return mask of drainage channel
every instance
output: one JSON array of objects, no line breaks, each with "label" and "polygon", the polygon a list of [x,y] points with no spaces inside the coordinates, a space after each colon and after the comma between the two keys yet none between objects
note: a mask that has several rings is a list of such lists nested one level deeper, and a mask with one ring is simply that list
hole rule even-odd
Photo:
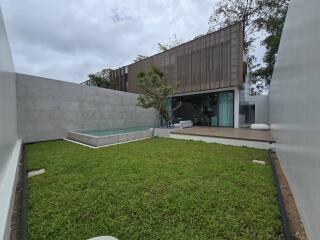
[{"label": "drainage channel", "polygon": [[286,240],[293,240],[293,237],[289,226],[289,222],[287,213],[285,207],[285,205],[279,182],[279,179],[277,174],[273,156],[272,155],[272,149],[269,149],[268,152],[268,158],[271,164],[272,168],[273,177],[276,188],[277,195],[277,199],[279,204],[280,213],[282,222],[284,236]]},{"label": "drainage channel", "polygon": [[22,188],[21,207],[21,221],[20,219],[21,227],[21,238],[22,240],[26,240],[27,238],[27,179],[28,175],[27,170],[27,162],[26,155],[25,146],[23,143],[22,148],[22,153],[21,151],[22,160],[21,158],[22,166],[22,175],[21,173],[22,179]]}]

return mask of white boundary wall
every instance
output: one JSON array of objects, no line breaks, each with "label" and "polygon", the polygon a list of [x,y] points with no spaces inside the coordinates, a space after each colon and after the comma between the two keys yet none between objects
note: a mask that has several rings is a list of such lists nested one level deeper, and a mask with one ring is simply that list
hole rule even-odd
[{"label": "white boundary wall", "polygon": [[15,73],[9,45],[1,11],[0,8],[0,239],[9,239],[10,231],[11,216],[15,193],[16,181],[16,176],[21,144],[17,137],[16,99]]},{"label": "white boundary wall", "polygon": [[292,0],[290,4],[289,10],[281,42],[271,86],[270,97],[270,120],[272,129],[274,136],[277,140],[276,151],[293,193],[305,227],[309,239],[316,240],[320,238],[320,121],[320,100],[319,96],[320,82],[320,4],[320,0]]}]

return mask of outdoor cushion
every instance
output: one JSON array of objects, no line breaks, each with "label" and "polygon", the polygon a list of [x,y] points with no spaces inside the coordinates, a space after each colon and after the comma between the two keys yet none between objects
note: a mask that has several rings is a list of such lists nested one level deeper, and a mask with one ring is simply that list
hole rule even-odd
[{"label": "outdoor cushion", "polygon": [[188,120],[186,121],[180,121],[179,123],[181,127],[182,128],[186,128],[193,127],[193,125],[192,121]]},{"label": "outdoor cushion", "polygon": [[251,124],[250,127],[251,129],[258,130],[270,130],[270,126],[266,124]]}]

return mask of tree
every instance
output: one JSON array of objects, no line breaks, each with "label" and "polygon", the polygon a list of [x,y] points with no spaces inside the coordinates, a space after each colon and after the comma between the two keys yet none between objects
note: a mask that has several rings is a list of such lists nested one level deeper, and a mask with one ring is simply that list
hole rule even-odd
[{"label": "tree", "polygon": [[112,69],[104,69],[94,74],[89,74],[88,77],[89,77],[88,82],[89,80],[91,84],[98,87],[107,88],[111,88],[112,86],[111,80],[110,76]]},{"label": "tree", "polygon": [[209,32],[212,32],[236,23],[241,22],[243,27],[244,47],[245,54],[249,55],[251,46],[255,39],[254,32],[255,34],[255,21],[261,13],[262,8],[263,4],[262,5],[263,0],[220,0],[215,7],[213,12],[209,19]]},{"label": "tree", "polygon": [[207,34],[199,34],[194,37],[193,36],[193,40],[200,38],[206,35]]},{"label": "tree", "polygon": [[137,62],[147,58],[148,56],[143,55],[139,54],[138,55],[136,58],[136,59],[133,60],[133,62]]},{"label": "tree", "polygon": [[[259,17],[256,21],[256,25],[258,30],[264,30],[267,34],[266,38],[260,43],[265,46],[266,50],[263,60],[265,65],[257,69],[253,74],[254,78],[258,80],[258,85],[257,89],[259,94],[259,90],[264,88],[260,86],[264,80],[266,83],[266,87],[269,87],[271,80],[278,51],[285,21],[290,0],[272,0],[274,1],[269,1],[266,7],[270,9],[270,14],[263,16]],[[255,90],[252,94],[258,94]]]},{"label": "tree", "polygon": [[253,44],[256,38],[254,33],[256,29],[255,22],[258,18],[261,11],[261,0],[220,0],[215,7],[213,12],[209,19],[209,32],[216,31],[220,29],[236,23],[241,22],[243,28],[244,52],[247,58],[247,62],[249,70],[249,76],[252,71],[259,66],[256,65],[256,58],[254,55],[254,49]]},{"label": "tree", "polygon": [[[178,39],[175,33],[172,38],[168,38],[170,39],[166,42],[164,43],[157,43],[158,51],[159,53],[162,52],[166,51],[174,47],[175,47],[180,45],[185,42],[181,39]],[[137,62],[142,60],[148,57],[148,56],[143,55],[139,54],[133,61],[133,62]]]},{"label": "tree", "polygon": [[172,38],[169,38],[168,42],[164,43],[157,43],[158,47],[158,51],[161,52],[167,51],[168,50],[174,47],[181,45],[183,42],[184,44],[184,40],[180,39],[177,38],[176,33],[175,35],[174,33]]},{"label": "tree", "polygon": [[[271,72],[273,71],[274,60],[277,50],[281,35],[283,24],[285,17],[283,13],[286,9],[289,0],[221,0],[216,6],[212,14],[209,19],[209,26],[210,24],[209,32],[219,29],[238,22],[242,23],[243,27],[244,47],[244,51],[247,57],[247,61],[250,73],[250,82],[256,85],[256,89],[259,93],[263,92]],[[268,35],[262,43],[267,49],[266,55],[264,61],[267,65],[266,70],[257,63],[254,54],[254,43],[256,39],[256,33],[265,33],[265,31]]]},{"label": "tree", "polygon": [[158,110],[158,117],[155,122],[155,127],[159,126],[161,118],[165,120],[168,126],[172,124],[172,112],[178,108],[181,104],[180,102],[173,110],[169,111],[168,106],[169,97],[174,94],[178,86],[169,85],[163,72],[154,66],[151,66],[147,72],[140,72],[137,77],[137,81],[138,85],[144,93],[144,95],[139,95],[137,105],[144,108],[148,108],[152,107]]}]

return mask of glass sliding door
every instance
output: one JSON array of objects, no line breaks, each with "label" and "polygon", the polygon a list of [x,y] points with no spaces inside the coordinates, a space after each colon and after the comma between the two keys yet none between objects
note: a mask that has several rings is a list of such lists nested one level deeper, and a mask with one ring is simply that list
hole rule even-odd
[{"label": "glass sliding door", "polygon": [[212,103],[212,110],[213,108],[211,119],[211,126],[214,127],[218,127],[219,125],[219,121],[218,117],[219,113],[219,105],[218,107],[219,95],[217,94],[213,94]]},{"label": "glass sliding door", "polygon": [[186,95],[173,98],[173,102],[168,105],[168,110],[172,109],[172,106],[177,106],[181,102],[181,107],[176,110],[173,114],[173,118],[175,123],[179,123],[179,121],[184,120],[191,120],[195,126],[201,126],[224,127],[233,127],[234,121],[234,95],[233,91],[228,91],[224,92],[219,92],[200,94]]},{"label": "glass sliding door", "polygon": [[229,91],[230,92],[223,92],[219,93],[219,126],[222,127],[233,127],[234,109],[234,96],[233,92]]}]

